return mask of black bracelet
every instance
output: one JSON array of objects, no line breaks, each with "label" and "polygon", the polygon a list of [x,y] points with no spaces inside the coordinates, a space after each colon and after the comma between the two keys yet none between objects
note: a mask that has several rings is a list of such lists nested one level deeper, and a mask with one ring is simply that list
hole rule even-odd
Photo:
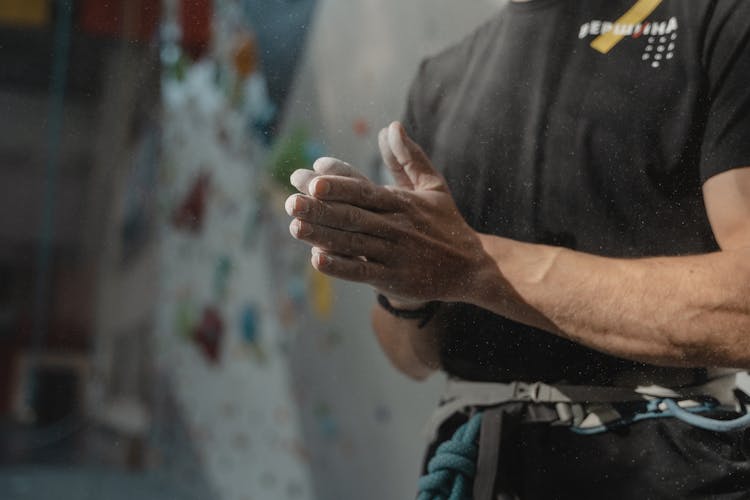
[{"label": "black bracelet", "polygon": [[395,308],[390,302],[386,296],[382,294],[377,294],[377,300],[380,306],[393,316],[404,319],[415,319],[420,320],[417,326],[421,329],[433,318],[439,306],[439,302],[435,301],[429,302],[422,307],[412,310]]}]

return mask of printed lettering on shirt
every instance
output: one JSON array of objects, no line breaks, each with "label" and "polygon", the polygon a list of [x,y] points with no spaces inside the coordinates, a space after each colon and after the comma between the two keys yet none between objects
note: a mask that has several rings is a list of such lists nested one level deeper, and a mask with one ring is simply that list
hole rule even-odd
[{"label": "printed lettering on shirt", "polygon": [[608,53],[619,43],[626,39],[637,40],[640,44],[645,41],[641,59],[655,69],[659,68],[668,61],[674,58],[677,47],[679,24],[677,17],[671,17],[670,19],[659,21],[631,23],[624,23],[601,20],[593,20],[581,25],[578,35],[579,39],[583,40],[590,37],[597,37],[591,44],[592,48],[604,54]]},{"label": "printed lettering on shirt", "polygon": [[582,25],[579,32],[579,39],[583,39],[591,35],[600,35],[610,33],[620,36],[631,36],[634,38],[644,35],[665,35],[674,33],[678,30],[679,26],[676,16],[667,21],[661,22],[632,23],[628,24],[616,23],[598,20],[593,20]]}]

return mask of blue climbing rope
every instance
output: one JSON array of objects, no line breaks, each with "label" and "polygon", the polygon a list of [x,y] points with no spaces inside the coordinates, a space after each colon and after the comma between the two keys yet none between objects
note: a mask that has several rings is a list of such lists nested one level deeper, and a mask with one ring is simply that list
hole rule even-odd
[{"label": "blue climbing rope", "polygon": [[682,408],[674,399],[668,398],[649,400],[645,411],[613,422],[598,426],[587,428],[572,426],[571,430],[576,433],[586,435],[598,434],[643,420],[661,418],[675,418],[697,428],[717,432],[728,432],[745,428],[750,426],[750,413],[746,414],[734,419],[726,420],[720,420],[699,415],[701,413],[716,409],[716,405],[706,402],[692,407]]},{"label": "blue climbing rope", "polygon": [[480,431],[482,414],[478,413],[458,429],[451,438],[441,444],[428,464],[427,473],[419,479],[418,485],[419,491],[417,500],[470,500],[472,496],[473,479],[476,474],[476,466],[478,451],[477,439]]}]

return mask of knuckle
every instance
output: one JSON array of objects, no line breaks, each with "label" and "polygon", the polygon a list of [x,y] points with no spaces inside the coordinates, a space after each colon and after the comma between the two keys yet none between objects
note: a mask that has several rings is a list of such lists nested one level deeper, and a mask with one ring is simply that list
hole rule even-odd
[{"label": "knuckle", "polygon": [[385,258],[385,261],[392,261],[393,256],[396,255],[396,250],[395,246],[393,242],[385,239],[382,243],[381,252],[382,256]]},{"label": "knuckle", "polygon": [[367,201],[371,200],[374,196],[374,186],[369,182],[361,182],[359,188],[359,194],[362,199]]},{"label": "knuckle", "polygon": [[390,221],[386,222],[379,219],[377,223],[370,225],[369,229],[373,235],[379,238],[388,238],[393,232]]},{"label": "knuckle", "polygon": [[365,249],[365,242],[363,236],[355,233],[351,235],[350,240],[350,251],[357,252]]},{"label": "knuckle", "polygon": [[346,211],[345,216],[345,221],[347,225],[351,228],[360,228],[362,223],[362,215],[361,211],[355,208],[351,208]]},{"label": "knuckle", "polygon": [[328,208],[326,203],[318,201],[314,201],[313,204],[313,208],[312,213],[316,220],[321,220],[326,218],[328,212]]}]

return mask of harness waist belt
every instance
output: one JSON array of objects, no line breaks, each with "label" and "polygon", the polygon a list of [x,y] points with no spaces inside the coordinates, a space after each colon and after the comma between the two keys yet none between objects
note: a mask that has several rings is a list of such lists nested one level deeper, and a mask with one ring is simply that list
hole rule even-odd
[{"label": "harness waist belt", "polygon": [[670,398],[688,400],[694,397],[712,397],[723,406],[736,406],[735,388],[750,395],[750,376],[745,372],[733,372],[723,373],[703,384],[672,389],[656,385],[625,387],[570,385],[552,385],[540,382],[528,383],[519,381],[508,383],[476,382],[448,379],[443,395],[443,403],[433,414],[426,424],[425,431],[430,440],[434,439],[440,426],[455,413],[473,407],[486,407],[515,402],[526,403],[544,403],[558,406],[561,410],[567,405],[578,404],[611,403],[641,401],[657,398]]}]

